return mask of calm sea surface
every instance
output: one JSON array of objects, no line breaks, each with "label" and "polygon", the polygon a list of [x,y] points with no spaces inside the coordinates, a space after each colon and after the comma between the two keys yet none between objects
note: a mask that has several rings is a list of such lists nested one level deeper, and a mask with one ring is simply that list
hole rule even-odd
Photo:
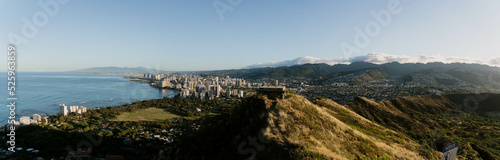
[{"label": "calm sea surface", "polygon": [[[173,90],[163,89],[164,90],[151,87],[147,84],[137,82],[133,82],[118,75],[97,75],[69,73],[51,73],[29,72],[18,72],[16,76],[16,96],[18,99],[16,103],[16,122],[22,116],[28,116],[32,117],[33,114],[43,114],[47,113],[54,114],[58,112],[58,105],[60,104],[84,106],[88,108],[99,107],[105,107],[115,105],[119,105],[136,101],[152,99],[156,99],[164,97],[173,97],[177,92]],[[0,108],[0,124],[6,124],[8,119],[10,110],[7,106],[8,102],[6,98],[9,97],[7,87],[7,75],[5,72],[0,75],[0,84],[4,89],[0,91],[1,96],[0,101],[3,105]]]}]

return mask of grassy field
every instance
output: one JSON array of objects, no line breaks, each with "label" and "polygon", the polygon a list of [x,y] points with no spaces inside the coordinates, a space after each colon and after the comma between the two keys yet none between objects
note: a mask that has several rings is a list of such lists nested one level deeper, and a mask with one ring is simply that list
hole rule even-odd
[{"label": "grassy field", "polygon": [[158,108],[149,108],[143,110],[132,112],[125,112],[110,121],[162,121],[166,119],[178,118],[183,116],[176,115],[164,109]]}]

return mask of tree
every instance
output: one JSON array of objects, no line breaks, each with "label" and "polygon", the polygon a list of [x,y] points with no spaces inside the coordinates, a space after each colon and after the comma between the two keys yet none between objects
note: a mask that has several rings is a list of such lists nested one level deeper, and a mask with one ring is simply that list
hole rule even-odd
[{"label": "tree", "polygon": [[73,125],[69,124],[63,124],[60,128],[63,130],[70,130],[74,129]]},{"label": "tree", "polygon": [[166,128],[165,124],[161,123],[163,124],[161,124],[158,126],[162,129],[165,129]]},{"label": "tree", "polygon": [[107,130],[101,130],[97,135],[104,137],[109,137],[113,136],[113,133],[111,131]]},{"label": "tree", "polygon": [[88,126],[88,124],[86,120],[84,120],[80,122],[80,126],[81,124],[83,128],[84,127]]}]

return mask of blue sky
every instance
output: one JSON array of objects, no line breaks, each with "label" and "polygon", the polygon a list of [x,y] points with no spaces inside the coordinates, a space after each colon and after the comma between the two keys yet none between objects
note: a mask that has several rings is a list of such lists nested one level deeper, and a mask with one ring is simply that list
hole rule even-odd
[{"label": "blue sky", "polygon": [[[221,20],[211,0],[197,1],[176,0],[143,2],[127,0],[121,1],[71,0],[65,4],[52,0],[31,1],[27,0],[2,0],[0,4],[0,43],[6,46],[12,41],[8,38],[13,34],[23,36],[28,42],[17,45],[19,53],[18,64],[19,71],[63,71],[93,67],[113,66],[124,67],[144,66],[173,71],[225,69],[240,68],[257,63],[289,60],[305,56],[323,58],[356,57],[374,52],[402,56],[437,55],[447,57],[463,57],[487,61],[500,56],[500,1],[493,0],[475,1],[468,0],[418,1],[403,0],[399,1],[384,0],[376,1],[342,1],[320,0],[316,1],[256,0],[244,0],[239,4],[231,4],[226,0],[219,0],[216,4],[224,4],[230,7],[231,11],[226,11]],[[370,37],[368,43],[355,52],[343,52],[339,45],[343,43],[356,47],[354,39],[357,35],[355,27],[365,31],[365,26],[374,22],[380,26],[375,35]],[[388,11],[388,5],[399,2],[400,13],[392,14],[387,26],[382,26],[371,13]],[[48,15],[47,22],[42,17],[37,20],[45,23],[40,24],[35,35],[27,38],[23,34],[24,18],[33,23],[33,16]],[[59,11],[51,17],[38,2],[57,2]],[[6,66],[6,61],[0,61],[0,65]]]}]

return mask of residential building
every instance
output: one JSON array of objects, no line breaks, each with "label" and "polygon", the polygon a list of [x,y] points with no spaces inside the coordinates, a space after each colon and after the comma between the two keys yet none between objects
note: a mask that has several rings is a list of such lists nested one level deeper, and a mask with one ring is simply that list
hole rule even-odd
[{"label": "residential building", "polygon": [[33,120],[38,121],[36,122],[41,122],[42,117],[38,114],[33,114]]},{"label": "residential building", "polygon": [[31,124],[31,120],[30,117],[24,116],[21,117],[19,122],[23,125],[27,125]]},{"label": "residential building", "polygon": [[166,79],[162,81],[161,82],[159,86],[159,88],[171,87],[173,85],[169,82],[171,81],[167,81]]},{"label": "residential building", "polygon": [[238,96],[238,90],[236,89],[235,88],[232,92],[233,97],[234,96]]},{"label": "residential building", "polygon": [[77,109],[81,110],[81,113],[86,113],[87,112],[87,108],[83,106],[81,106]]},{"label": "residential building", "polygon": [[65,104],[60,104],[59,107],[59,113],[64,116],[66,116],[68,114],[68,110],[67,106],[63,105]]},{"label": "residential building", "polygon": [[69,106],[69,111],[70,113],[77,112],[78,108],[78,106]]}]

